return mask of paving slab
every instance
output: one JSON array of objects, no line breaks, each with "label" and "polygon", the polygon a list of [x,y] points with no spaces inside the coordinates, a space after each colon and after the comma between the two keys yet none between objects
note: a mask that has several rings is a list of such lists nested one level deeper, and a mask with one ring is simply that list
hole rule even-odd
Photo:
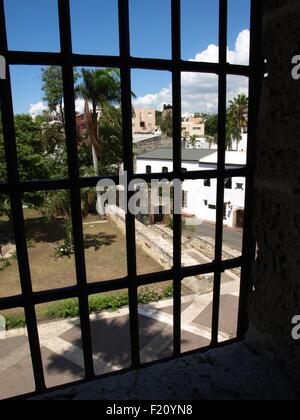
[{"label": "paving slab", "polygon": [[[80,380],[84,377],[84,362],[81,336],[80,321],[79,318],[39,323],[39,331],[46,383],[49,388]],[[129,309],[125,307],[115,312],[103,312],[91,315],[91,327],[95,373],[99,375],[114,372],[131,366],[131,361]],[[0,340],[0,399],[7,398],[15,395],[33,391],[33,383],[32,368],[29,353],[27,333],[25,329],[8,331],[4,335],[4,339]],[[173,351],[173,299],[166,300],[145,305],[139,305],[139,325],[141,361],[145,363],[163,359],[172,355]],[[206,347],[210,344],[211,332],[212,304],[213,296],[212,293],[206,295],[192,294],[182,297],[182,351],[186,352]],[[221,296],[220,317],[220,340],[228,340],[236,328],[236,318],[238,306],[238,281],[226,282],[222,289],[225,294]],[[22,380],[20,384],[18,370],[22,371]]]}]

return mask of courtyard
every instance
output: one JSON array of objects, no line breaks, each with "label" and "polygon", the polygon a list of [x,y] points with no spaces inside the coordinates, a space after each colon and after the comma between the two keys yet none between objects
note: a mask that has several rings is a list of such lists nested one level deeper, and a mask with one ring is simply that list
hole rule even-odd
[{"label": "courtyard", "polygon": [[[80,320],[76,318],[43,322],[39,322],[39,332],[43,362],[47,386],[52,387],[83,379],[84,375],[84,365],[81,338]],[[91,315],[91,324],[94,368],[97,375],[115,372],[131,366],[129,318],[129,308],[125,306],[115,311],[105,311]],[[9,397],[13,395],[33,392],[34,386],[26,329],[20,328],[4,332],[0,337],[0,399]],[[173,347],[173,299],[169,298],[156,302],[139,305],[140,353],[142,363],[155,361],[172,355]],[[211,335],[212,309],[213,293],[204,295],[190,294],[182,296],[182,314],[181,346],[183,353],[210,345]],[[236,336],[238,314],[239,290],[239,283],[233,280],[224,283],[222,287],[220,314],[220,323],[219,342],[225,341]]]},{"label": "courtyard", "polygon": [[[75,260],[74,255],[57,257],[56,252],[64,238],[64,223],[52,223],[40,213],[34,210],[24,209],[29,260],[34,291],[42,291],[72,286],[76,284]],[[123,278],[127,276],[126,245],[125,236],[111,223],[105,220],[101,220],[95,215],[88,215],[83,221],[84,238],[87,279],[89,283]],[[8,240],[11,235],[8,218],[2,217],[0,221],[4,253],[8,253],[7,263],[1,266],[0,277],[0,297],[7,297],[21,294],[17,259],[13,242]],[[138,274],[145,274],[161,270],[161,266],[138,247],[137,254]],[[22,312],[17,309],[8,312],[9,315],[17,315]],[[38,308],[38,315],[42,315],[43,311]],[[2,259],[2,264],[6,261]]]}]

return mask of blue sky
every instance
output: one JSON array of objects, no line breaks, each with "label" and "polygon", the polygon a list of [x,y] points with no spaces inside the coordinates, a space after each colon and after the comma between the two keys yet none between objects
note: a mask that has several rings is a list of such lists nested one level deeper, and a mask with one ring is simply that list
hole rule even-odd
[{"label": "blue sky", "polygon": [[[10,50],[51,51],[56,52],[60,50],[57,5],[57,0],[5,0],[5,5],[9,46]],[[77,53],[117,55],[119,53],[117,0],[70,0],[72,19],[73,51]],[[130,0],[131,36],[131,52],[133,56],[140,56],[158,58],[170,58],[171,51],[170,16],[170,0]],[[182,0],[182,58],[187,59],[194,59],[196,55],[206,50],[210,44],[218,45],[218,0]],[[15,113],[28,112],[31,104],[35,104],[41,101],[40,77],[41,71],[40,67],[15,67],[11,69],[12,75]],[[170,74],[162,72],[133,71],[133,90],[139,98],[151,94],[155,94],[167,89],[170,83]],[[250,0],[229,0],[229,22],[228,45],[230,50],[234,51],[237,38],[241,31],[249,28],[249,9]]]}]

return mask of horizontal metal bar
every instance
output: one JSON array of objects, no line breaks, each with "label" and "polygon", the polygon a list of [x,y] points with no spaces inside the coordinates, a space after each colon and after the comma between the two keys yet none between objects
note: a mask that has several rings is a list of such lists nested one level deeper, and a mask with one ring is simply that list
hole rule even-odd
[{"label": "horizontal metal bar", "polygon": [[[248,175],[248,166],[226,169],[220,174],[218,170],[207,170],[182,172],[180,178],[182,181],[187,180],[207,179],[211,178],[213,179],[219,176],[226,178],[245,177]],[[46,191],[57,190],[63,190],[70,189],[71,182],[67,179],[60,179],[54,180],[48,179],[50,180],[43,180],[27,181],[21,182],[14,187],[23,193],[28,192]],[[87,188],[96,187],[99,181],[108,180],[115,182],[116,186],[120,184],[120,179],[119,175],[109,175],[105,176],[80,178],[79,182],[80,188]],[[173,172],[165,173],[140,174],[128,175],[128,180],[131,181],[137,179],[142,179],[146,182],[151,182],[151,180],[161,180],[166,179],[170,181],[174,180],[176,177]],[[0,193],[5,194],[9,193],[13,188],[7,183],[0,183]]]},{"label": "horizontal metal bar", "polygon": [[8,297],[2,298],[0,300],[0,311],[7,310],[24,307],[24,299],[22,295],[17,295],[15,296]]},{"label": "horizontal metal bar", "polygon": [[181,272],[182,272],[182,276],[186,278],[187,277],[194,276],[216,272],[223,272],[230,269],[239,268],[242,264],[244,260],[242,256],[237,258],[230,260],[223,261],[219,263],[214,262],[206,264],[193,266],[189,267],[182,267]]},{"label": "horizontal metal bar", "polygon": [[[79,289],[77,285],[65,288],[42,291],[32,293],[32,301],[34,305],[47,303],[77,297],[82,293],[86,296],[114,291],[118,291],[127,289],[130,281],[128,277],[118,279],[103,281],[88,284],[83,292]],[[180,274],[182,278],[207,274],[218,271],[221,272],[232,269],[241,267],[244,260],[242,256],[231,260],[222,261],[220,265],[214,262],[206,264],[188,267],[182,267]],[[175,273],[173,269],[164,271],[146,274],[137,276],[136,281],[136,287],[147,286],[173,280],[176,273]],[[21,307],[24,305],[24,301],[21,295],[16,296],[6,297],[0,299],[0,311]]]},{"label": "horizontal metal bar", "polygon": [[[225,73],[229,75],[233,75],[250,77],[250,67],[241,65],[213,63],[179,60],[142,58],[136,57],[128,57],[128,64],[131,69],[170,71],[176,69],[182,72],[209,73],[216,74]],[[63,54],[59,53],[39,52],[7,51],[5,59],[9,65],[34,65],[47,66],[54,65],[58,66],[62,65],[64,58]],[[74,67],[106,67],[121,68],[121,56],[116,56],[94,55],[72,54],[70,58]]]}]

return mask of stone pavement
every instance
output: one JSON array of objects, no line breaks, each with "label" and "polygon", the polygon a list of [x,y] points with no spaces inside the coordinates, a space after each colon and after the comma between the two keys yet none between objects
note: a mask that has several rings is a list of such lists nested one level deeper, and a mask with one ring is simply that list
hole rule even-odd
[{"label": "stone pavement", "polygon": [[[39,324],[39,331],[47,387],[51,387],[82,379],[84,375],[84,367],[79,319],[69,319]],[[130,366],[130,346],[129,315],[128,308],[123,308],[115,312],[105,312],[92,315],[91,322],[93,345],[94,364],[96,375],[117,371]],[[0,341],[0,399],[34,391],[34,386],[26,330],[20,329],[6,332]],[[169,299],[160,302],[139,306],[140,344],[142,362],[149,362],[172,355],[173,338],[173,300]],[[204,295],[188,295],[182,297],[182,350],[187,351],[205,347],[210,344],[212,315],[212,293]],[[220,312],[220,329],[219,340],[223,341],[235,337],[237,325],[239,282],[231,278],[222,284],[222,292]]]},{"label": "stone pavement", "polygon": [[35,398],[39,400],[83,400],[122,401],[126,400],[141,401],[166,401],[215,400],[248,400],[252,401],[261,400],[271,401],[284,400],[297,400],[297,397],[289,380],[276,364],[265,354],[254,354],[243,342],[218,349],[211,350],[205,354],[196,354],[192,356],[188,356],[165,363],[157,364],[148,368],[113,376],[77,386],[70,386],[64,389]]}]

